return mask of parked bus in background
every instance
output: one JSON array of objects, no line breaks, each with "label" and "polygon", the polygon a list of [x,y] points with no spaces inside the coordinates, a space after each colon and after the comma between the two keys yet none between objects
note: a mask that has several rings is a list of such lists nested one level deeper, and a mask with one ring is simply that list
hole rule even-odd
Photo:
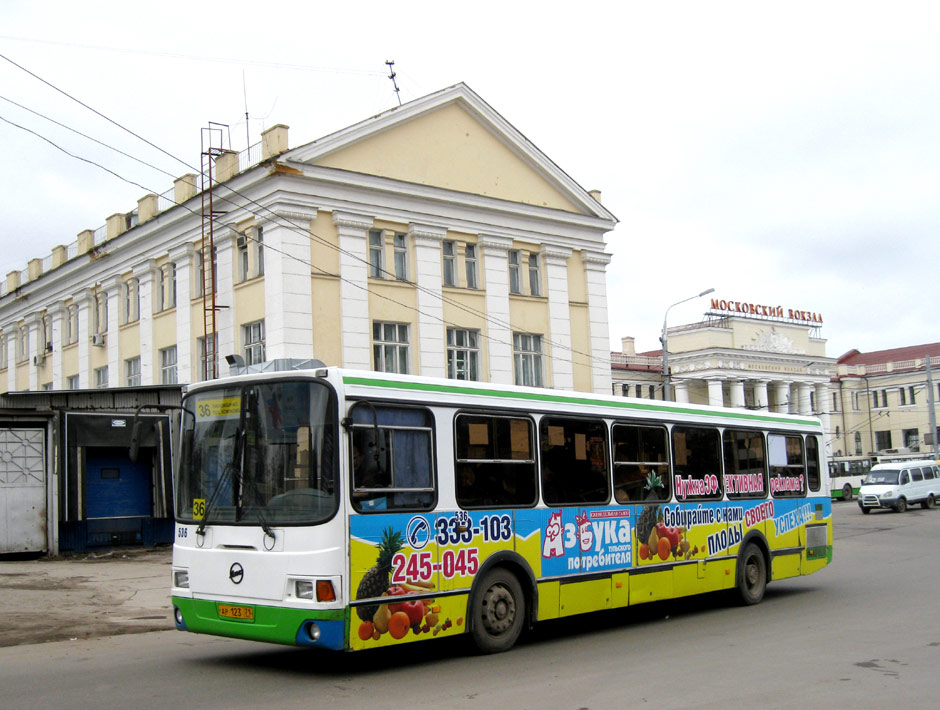
[{"label": "parked bus in background", "polygon": [[237,376],[189,386],[184,402],[181,455],[175,482],[177,524],[172,567],[172,597],[177,628],[191,632],[342,650],[368,649],[467,633],[485,653],[508,650],[524,629],[537,621],[718,590],[734,590],[744,604],[760,603],[768,582],[817,572],[832,560],[831,504],[818,420],[810,417],[321,367],[313,370]]},{"label": "parked bus in background", "polygon": [[830,485],[831,494],[833,499],[849,500],[858,495],[862,482],[876,461],[870,456],[839,456],[829,459]]}]

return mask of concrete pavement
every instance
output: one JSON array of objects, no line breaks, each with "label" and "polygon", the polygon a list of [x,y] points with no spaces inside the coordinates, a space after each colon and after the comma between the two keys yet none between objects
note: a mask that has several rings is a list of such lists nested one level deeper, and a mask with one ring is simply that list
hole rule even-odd
[{"label": "concrete pavement", "polygon": [[174,628],[170,601],[171,547],[145,549],[137,548],[111,550],[69,557],[23,561],[0,561],[0,647],[51,641],[83,640],[87,638]]}]

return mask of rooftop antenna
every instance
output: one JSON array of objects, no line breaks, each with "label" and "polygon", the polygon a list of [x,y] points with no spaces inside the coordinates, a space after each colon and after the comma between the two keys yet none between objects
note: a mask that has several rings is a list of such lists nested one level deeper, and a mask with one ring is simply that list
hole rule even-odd
[{"label": "rooftop antenna", "polygon": [[249,115],[247,99],[247,91],[245,70],[243,68],[243,92],[245,108],[246,132],[246,149],[251,147],[249,121]]},{"label": "rooftop antenna", "polygon": [[393,83],[395,93],[400,107],[402,104],[400,96],[400,90],[397,84],[396,78],[397,74],[394,70],[394,60],[388,60],[384,63],[389,67],[389,72],[390,72],[388,77]]}]

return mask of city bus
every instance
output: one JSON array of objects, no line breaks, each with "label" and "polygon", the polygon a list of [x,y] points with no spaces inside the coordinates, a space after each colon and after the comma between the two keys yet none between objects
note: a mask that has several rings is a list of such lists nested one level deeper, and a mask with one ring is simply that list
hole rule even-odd
[{"label": "city bus", "polygon": [[861,484],[873,465],[878,462],[874,456],[836,456],[829,459],[830,486],[831,494],[833,499],[849,500],[858,495]]},{"label": "city bus", "polygon": [[819,419],[808,417],[553,390],[319,367],[310,370],[240,375],[188,386],[183,405],[180,454],[174,483],[176,518],[171,597],[178,630],[349,652],[466,634],[483,653],[509,650],[523,631],[539,621],[725,589],[743,604],[760,603],[769,582],[818,572],[832,561],[832,518]]}]

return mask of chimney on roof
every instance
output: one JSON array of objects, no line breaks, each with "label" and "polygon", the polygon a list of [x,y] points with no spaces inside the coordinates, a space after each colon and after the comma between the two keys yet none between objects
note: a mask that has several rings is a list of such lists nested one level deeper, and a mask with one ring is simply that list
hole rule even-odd
[{"label": "chimney on roof", "polygon": [[232,150],[223,150],[215,159],[215,167],[216,171],[215,178],[216,182],[221,183],[226,181],[237,174],[239,165],[238,153]]},{"label": "chimney on roof", "polygon": [[67,252],[68,254],[67,246],[63,245],[58,245],[52,248],[52,269],[59,267],[67,261]]},{"label": "chimney on roof", "polygon": [[188,173],[174,180],[174,201],[178,204],[182,204],[196,195],[196,175],[192,173]]},{"label": "chimney on roof", "polygon": [[635,338],[632,336],[626,336],[621,338],[622,350],[622,354],[628,356],[636,356],[635,347]]},{"label": "chimney on roof", "polygon": [[42,264],[42,259],[38,258],[33,258],[28,261],[27,270],[29,280],[33,281],[39,278],[43,271]]},{"label": "chimney on roof", "polygon": [[94,246],[94,230],[84,230],[77,235],[77,255],[82,255],[91,251]]},{"label": "chimney on roof", "polygon": [[591,189],[593,190],[589,190],[589,193],[593,199],[594,199],[600,204],[602,204],[601,191],[596,189]]},{"label": "chimney on roof", "polygon": [[158,209],[158,199],[157,195],[152,193],[146,195],[138,200],[138,223],[146,222],[156,216]]},{"label": "chimney on roof", "polygon": [[288,150],[288,134],[289,126],[282,124],[277,124],[262,132],[262,161],[278,155]]}]

